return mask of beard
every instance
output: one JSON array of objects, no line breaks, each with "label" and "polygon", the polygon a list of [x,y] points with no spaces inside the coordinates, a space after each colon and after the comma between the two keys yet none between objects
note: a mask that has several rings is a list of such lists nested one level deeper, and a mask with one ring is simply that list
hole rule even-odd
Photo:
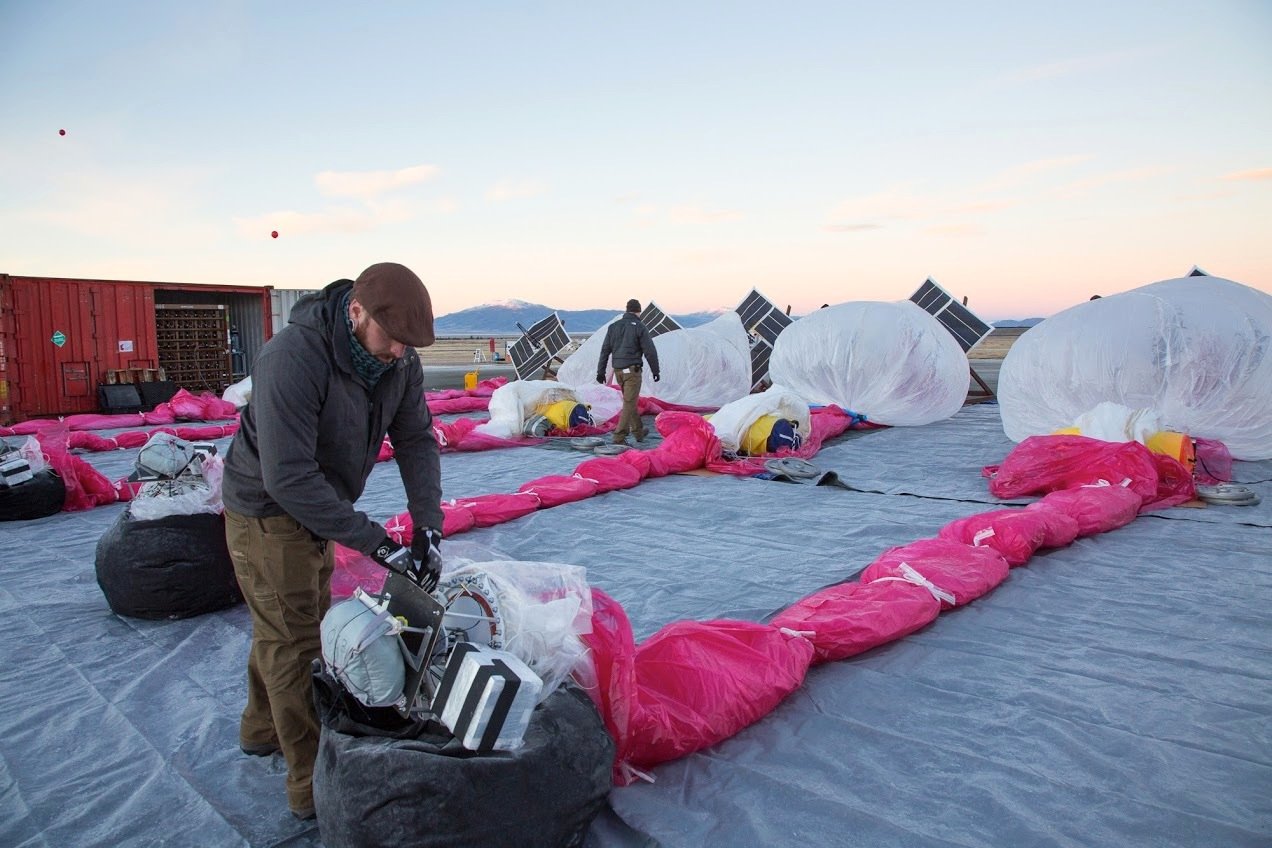
[{"label": "beard", "polygon": [[370,315],[364,311],[358,319],[353,320],[353,333],[355,337],[365,350],[378,360],[386,364],[390,364],[398,358],[391,349],[392,343],[384,332],[378,325],[374,325]]}]

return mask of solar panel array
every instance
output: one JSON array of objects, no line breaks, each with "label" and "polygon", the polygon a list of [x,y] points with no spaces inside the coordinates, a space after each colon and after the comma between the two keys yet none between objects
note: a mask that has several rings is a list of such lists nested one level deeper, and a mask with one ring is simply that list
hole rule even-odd
[{"label": "solar panel array", "polygon": [[510,346],[509,353],[518,379],[527,380],[540,378],[543,371],[562,349],[571,342],[558,313],[554,312],[524,331],[522,337]]},{"label": "solar panel array", "polygon": [[956,300],[929,277],[909,299],[935,317],[950,333],[966,352],[991,333],[993,328]]},{"label": "solar panel array", "polygon": [[651,336],[655,337],[664,333],[682,328],[675,320],[654,303],[650,302],[640,314],[639,319],[645,325]]},{"label": "solar panel array", "polygon": [[767,379],[773,346],[781,332],[792,323],[792,319],[757,290],[753,289],[735,309],[751,341],[752,379],[752,389]]}]

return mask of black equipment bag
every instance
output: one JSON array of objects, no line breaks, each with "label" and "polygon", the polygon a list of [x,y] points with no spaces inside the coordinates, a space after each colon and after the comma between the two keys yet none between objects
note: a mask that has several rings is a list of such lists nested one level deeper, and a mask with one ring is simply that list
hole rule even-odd
[{"label": "black equipment bag", "polygon": [[61,478],[51,470],[46,469],[34,474],[31,479],[13,486],[0,486],[0,521],[27,520],[46,517],[60,512],[65,502],[66,492],[65,486]]},{"label": "black equipment bag", "polygon": [[112,611],[120,615],[146,619],[181,619],[222,609],[240,602],[242,598],[226,543],[224,517],[219,514],[174,515],[152,520],[133,520],[126,509],[117,521],[99,540],[96,551],[96,578]]},{"label": "black equipment bag", "polygon": [[315,661],[314,700],[323,729],[312,784],[322,841],[327,848],[387,848],[394,846],[453,848],[457,846],[528,848],[582,845],[589,826],[608,798],[615,747],[593,703],[580,688],[567,682],[534,710],[521,749],[480,754],[465,749],[437,721],[406,721],[392,708],[368,708],[357,702]]}]

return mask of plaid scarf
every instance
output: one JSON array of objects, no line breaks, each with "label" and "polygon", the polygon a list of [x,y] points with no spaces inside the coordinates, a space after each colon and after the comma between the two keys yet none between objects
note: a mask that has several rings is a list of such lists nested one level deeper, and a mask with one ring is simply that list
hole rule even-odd
[{"label": "plaid scarf", "polygon": [[368,386],[374,387],[380,378],[388,369],[392,367],[392,363],[384,363],[368,352],[355,336],[352,320],[349,315],[349,307],[352,289],[344,295],[341,304],[341,309],[344,315],[349,337],[352,359],[355,370]]}]

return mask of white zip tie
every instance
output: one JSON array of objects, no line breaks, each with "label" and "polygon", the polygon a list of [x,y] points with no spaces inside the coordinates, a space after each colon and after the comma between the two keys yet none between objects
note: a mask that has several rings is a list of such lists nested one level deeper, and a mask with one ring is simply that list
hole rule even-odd
[{"label": "white zip tie", "polygon": [[938,600],[948,603],[953,606],[957,606],[957,601],[954,595],[932,583],[907,563],[903,562],[899,565],[900,576],[891,576],[878,578],[870,582],[883,582],[887,581],[906,582],[926,589]]},{"label": "white zip tie", "polygon": [[908,581],[927,589],[936,599],[943,601],[952,605],[956,605],[956,599],[953,594],[942,589],[931,582],[908,564],[904,562],[900,566],[901,575]]},{"label": "white zip tie", "polygon": [[655,783],[655,777],[651,774],[636,768],[629,763],[623,762],[620,767],[625,777],[635,777],[652,784]]}]

